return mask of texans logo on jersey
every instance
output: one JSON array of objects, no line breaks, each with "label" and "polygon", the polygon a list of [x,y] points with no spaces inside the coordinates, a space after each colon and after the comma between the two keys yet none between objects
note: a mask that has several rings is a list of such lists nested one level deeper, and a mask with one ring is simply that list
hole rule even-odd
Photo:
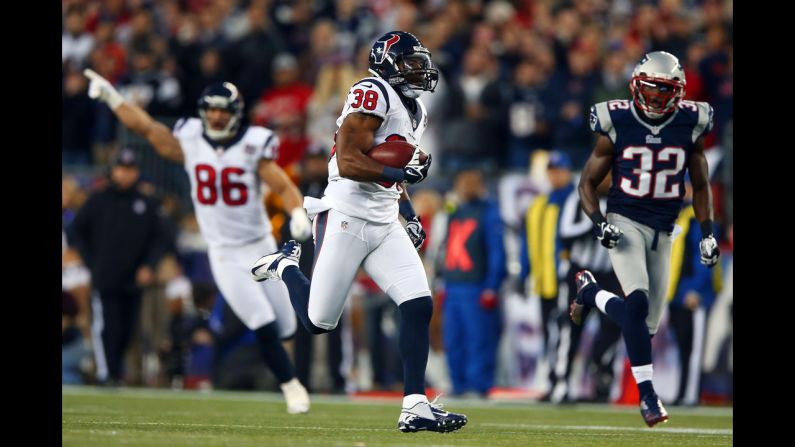
[{"label": "texans logo on jersey", "polygon": [[376,64],[382,64],[392,45],[396,44],[400,39],[399,35],[392,34],[388,40],[384,41],[377,41],[372,48],[371,52],[375,60]]}]

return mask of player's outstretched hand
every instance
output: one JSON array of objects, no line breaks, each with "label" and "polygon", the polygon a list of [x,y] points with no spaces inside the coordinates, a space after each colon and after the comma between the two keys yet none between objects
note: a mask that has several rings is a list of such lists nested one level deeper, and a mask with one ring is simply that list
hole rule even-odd
[{"label": "player's outstretched hand", "polygon": [[289,227],[292,238],[300,242],[307,240],[311,235],[312,230],[311,228],[312,224],[309,220],[304,208],[299,207],[294,209],[291,213],[290,225]]},{"label": "player's outstretched hand", "polygon": [[404,168],[405,178],[406,182],[410,184],[415,184],[420,182],[426,178],[432,161],[432,156],[428,153],[427,159],[424,164],[415,165],[409,164]]},{"label": "player's outstretched hand", "polygon": [[418,217],[414,216],[413,218],[408,221],[406,226],[406,230],[415,248],[419,250],[426,238],[426,234],[424,230]]},{"label": "player's outstretched hand", "polygon": [[710,268],[712,268],[717,263],[720,253],[719,247],[713,235],[709,235],[701,240],[699,245],[701,257],[700,262]]},{"label": "player's outstretched hand", "polygon": [[597,239],[599,239],[604,247],[611,249],[615,247],[623,234],[617,226],[606,222],[602,222],[595,228]]},{"label": "player's outstretched hand", "polygon": [[82,72],[90,81],[88,92],[89,97],[96,99],[107,104],[112,109],[114,109],[124,102],[123,98],[111,84],[109,81],[91,69],[86,69]]}]

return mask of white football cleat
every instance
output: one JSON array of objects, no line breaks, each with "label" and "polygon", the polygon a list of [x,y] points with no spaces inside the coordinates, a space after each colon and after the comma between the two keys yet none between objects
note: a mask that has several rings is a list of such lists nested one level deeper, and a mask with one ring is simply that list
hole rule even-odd
[{"label": "white football cleat", "polygon": [[299,382],[297,378],[294,378],[289,381],[282,384],[280,386],[285,398],[287,405],[287,410],[288,414],[301,414],[308,413],[310,408],[310,401],[308,392],[303,385]]}]

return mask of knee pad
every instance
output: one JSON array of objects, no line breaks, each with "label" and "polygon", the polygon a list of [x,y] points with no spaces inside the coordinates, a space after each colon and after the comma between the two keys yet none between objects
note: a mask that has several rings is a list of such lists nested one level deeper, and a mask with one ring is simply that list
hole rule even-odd
[{"label": "knee pad", "polygon": [[640,290],[636,290],[627,296],[626,303],[626,311],[643,318],[647,318],[649,311],[649,305],[648,294],[644,291]]},{"label": "knee pad", "polygon": [[430,296],[425,296],[423,297],[415,298],[400,304],[399,309],[401,313],[401,319],[409,319],[401,321],[407,321],[414,319],[415,321],[430,322],[433,312],[433,302]]}]

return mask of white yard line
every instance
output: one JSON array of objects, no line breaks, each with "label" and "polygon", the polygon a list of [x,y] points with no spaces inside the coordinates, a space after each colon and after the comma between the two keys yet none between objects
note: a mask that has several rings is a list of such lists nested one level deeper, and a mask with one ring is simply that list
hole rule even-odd
[{"label": "white yard line", "polygon": [[555,425],[533,424],[485,423],[484,423],[483,426],[530,429],[553,430],[588,431],[606,431],[637,432],[654,433],[658,432],[671,433],[693,434],[716,435],[733,435],[733,429],[717,429],[695,428],[669,428],[663,427],[645,428],[614,426],[590,425]]}]

